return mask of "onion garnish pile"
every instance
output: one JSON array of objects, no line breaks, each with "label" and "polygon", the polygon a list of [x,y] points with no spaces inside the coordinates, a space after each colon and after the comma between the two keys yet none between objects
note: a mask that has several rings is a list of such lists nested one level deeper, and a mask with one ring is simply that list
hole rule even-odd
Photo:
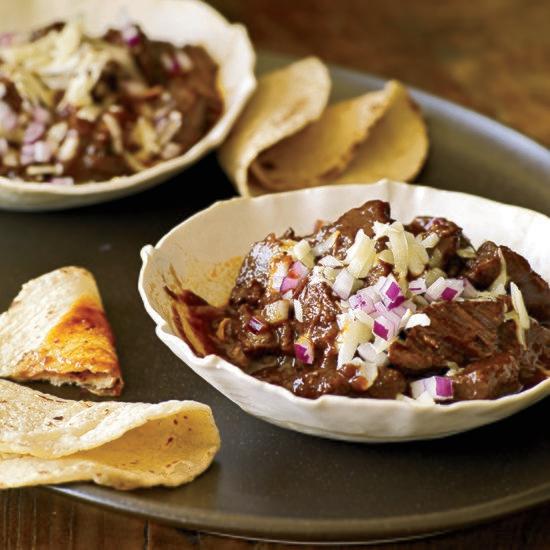
[{"label": "onion garnish pile", "polygon": [[54,24],[32,32],[6,33],[0,36],[0,174],[11,179],[69,185],[90,181],[100,181],[138,172],[154,164],[181,155],[208,132],[223,111],[223,102],[217,88],[217,66],[204,49],[193,46],[178,47],[170,43],[151,40],[135,25],[129,22],[118,30],[111,29],[103,37],[93,37],[85,33],[79,21]]}]

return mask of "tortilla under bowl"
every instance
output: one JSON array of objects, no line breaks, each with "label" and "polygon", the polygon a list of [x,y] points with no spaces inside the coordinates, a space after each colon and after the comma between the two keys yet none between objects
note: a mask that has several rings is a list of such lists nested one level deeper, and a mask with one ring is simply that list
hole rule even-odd
[{"label": "tortilla under bowl", "polygon": [[255,55],[246,30],[242,25],[229,23],[213,8],[197,0],[22,0],[16,3],[0,3],[0,32],[32,29],[56,21],[79,18],[83,23],[85,31],[93,35],[100,35],[110,26],[116,27],[123,17],[139,24],[148,36],[181,45],[203,45],[219,66],[219,84],[224,98],[224,113],[210,131],[184,154],[132,175],[113,178],[107,181],[85,183],[67,186],[46,183],[18,182],[0,176],[0,208],[23,211],[41,211],[68,208],[104,202],[132,194],[155,186],[195,162],[223,141],[256,86],[254,73]]},{"label": "tortilla under bowl", "polygon": [[251,244],[273,231],[279,235],[291,225],[299,234],[310,234],[316,219],[333,220],[347,210],[373,198],[390,201],[393,218],[407,221],[420,214],[448,217],[463,227],[475,246],[488,239],[504,244],[523,254],[547,281],[550,277],[550,264],[547,260],[548,249],[545,235],[550,234],[550,218],[535,212],[470,195],[383,180],[373,185],[330,186],[277,194],[219,202],[190,218],[170,231],[155,247],[147,246],[142,250],[143,264],[139,280],[139,290],[147,311],[156,323],[156,334],[183,362],[246,412],[284,428],[329,438],[362,442],[406,441],[443,437],[491,423],[513,414],[550,394],[550,379],[520,393],[493,400],[464,401],[446,405],[428,405],[398,401],[326,395],[314,400],[298,397],[285,389],[256,379],[217,355],[198,357],[179,335],[171,320],[171,303],[163,287],[178,284],[195,292],[215,305],[224,304],[240,266],[239,258],[247,253]]}]

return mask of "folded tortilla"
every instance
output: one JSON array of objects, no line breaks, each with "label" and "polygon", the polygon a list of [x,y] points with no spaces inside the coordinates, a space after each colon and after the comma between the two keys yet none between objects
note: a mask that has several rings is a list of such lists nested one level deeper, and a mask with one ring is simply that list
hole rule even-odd
[{"label": "folded tortilla", "polygon": [[308,57],[281,69],[272,72],[260,78],[255,92],[233,128],[229,137],[219,150],[219,161],[241,195],[248,196],[255,193],[250,187],[248,174],[250,166],[260,153],[273,145],[294,134],[321,116],[327,104],[331,86],[330,76],[326,67],[320,60],[314,57]]},{"label": "folded tortilla", "polygon": [[421,169],[427,157],[429,146],[427,128],[419,108],[414,102],[403,85],[396,81],[391,81],[388,85],[390,105],[384,115],[372,129],[367,138],[357,149],[353,158],[341,176],[337,178],[336,183],[370,183],[386,178],[398,181],[410,181],[414,179]]},{"label": "folded tortilla", "polygon": [[281,141],[259,154],[251,165],[251,174],[262,187],[276,191],[289,190],[326,184],[331,182],[344,171],[356,153],[357,148],[368,138],[370,132],[387,111],[391,100],[391,88],[388,84],[382,91],[371,92],[355,98],[346,100],[330,105],[323,113],[319,119],[313,122],[299,132]]},{"label": "folded tortilla", "polygon": [[36,278],[25,284],[8,310],[0,316],[0,377],[22,381],[43,380],[56,385],[67,384],[76,384],[95,394],[119,396],[123,383],[114,343],[114,337],[106,317],[96,283],[92,274],[84,269],[76,267],[65,267]]},{"label": "folded tortilla", "polygon": [[220,446],[219,434],[210,408],[206,405],[192,401],[169,401],[157,404],[106,402],[97,403],[65,400],[20,386],[16,383],[0,380],[0,488],[11,488],[33,485],[91,480],[96,483],[124,490],[155,485],[176,486],[191,481],[209,467]]},{"label": "folded tortilla", "polygon": [[397,81],[389,81],[383,89],[326,106],[331,81],[325,66],[317,58],[307,58],[259,78],[258,88],[219,153],[220,163],[241,195],[247,196],[335,183],[370,183],[385,178],[410,182],[419,173],[427,157],[429,143],[427,129],[420,110],[410,97],[405,87]]}]

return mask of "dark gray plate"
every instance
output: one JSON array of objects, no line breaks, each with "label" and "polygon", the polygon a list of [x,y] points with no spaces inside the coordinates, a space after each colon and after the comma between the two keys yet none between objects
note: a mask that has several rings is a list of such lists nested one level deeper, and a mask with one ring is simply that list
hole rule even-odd
[{"label": "dark gray plate", "polygon": [[[178,489],[156,489],[123,493],[86,484],[57,487],[56,491],[95,503],[186,527],[227,534],[276,540],[319,541],[368,541],[428,534],[479,522],[550,500],[550,435],[543,418],[548,419],[550,399],[494,425],[442,440],[406,444],[366,445],[330,441],[286,431],[250,417],[188,369],[154,336],[153,324],[143,308],[136,288],[141,245],[156,242],[168,229],[214,201],[232,196],[234,191],[218,167],[214,156],[210,156],[172,181],[145,193],[112,203],[77,210],[47,214],[0,213],[0,307],[5,308],[25,280],[67,264],[83,265],[95,272],[115,331],[127,385],[122,398],[128,400],[196,399],[211,404],[222,435],[223,447],[212,468],[196,481]],[[550,151],[515,132],[485,118],[421,92],[414,94],[427,116],[433,145],[428,162],[419,180],[432,186],[469,192],[550,213]],[[337,68],[332,70],[336,97],[358,94],[382,84],[380,79]],[[279,65],[285,59],[263,54],[260,59],[260,70]],[[36,386],[66,397],[80,397],[77,389]]]}]

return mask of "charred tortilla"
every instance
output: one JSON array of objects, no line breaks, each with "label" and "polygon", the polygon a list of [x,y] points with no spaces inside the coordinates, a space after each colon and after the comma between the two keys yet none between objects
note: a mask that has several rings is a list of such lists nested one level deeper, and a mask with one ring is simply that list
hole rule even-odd
[{"label": "charred tortilla", "polygon": [[112,332],[106,316],[94,277],[89,271],[76,267],[64,267],[27,282],[8,310],[0,316],[0,376],[20,381],[43,380],[55,385],[70,384],[81,386],[94,394],[116,396],[120,395],[123,384]]}]

